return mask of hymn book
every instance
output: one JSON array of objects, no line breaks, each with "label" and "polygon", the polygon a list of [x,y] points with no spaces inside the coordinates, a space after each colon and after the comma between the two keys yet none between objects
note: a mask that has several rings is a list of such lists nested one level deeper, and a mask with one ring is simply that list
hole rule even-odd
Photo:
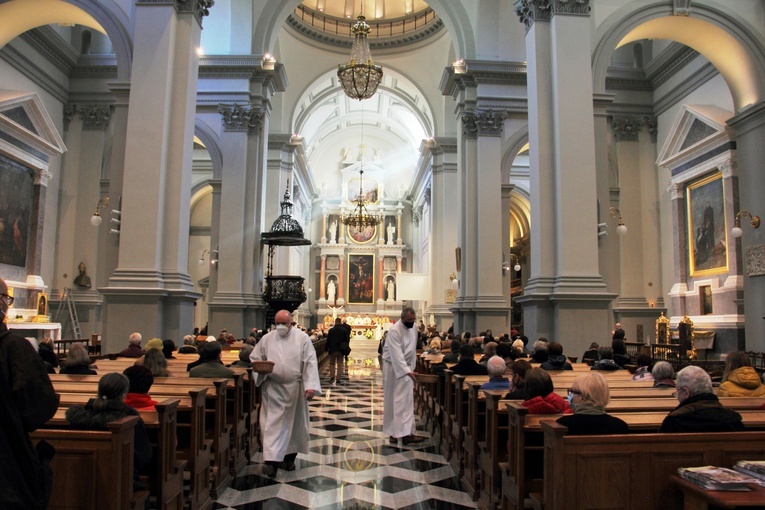
[{"label": "hymn book", "polygon": [[700,467],[678,468],[678,475],[682,478],[699,486],[707,490],[720,491],[749,491],[748,483],[757,483],[756,478],[731,469],[712,466],[702,466]]}]

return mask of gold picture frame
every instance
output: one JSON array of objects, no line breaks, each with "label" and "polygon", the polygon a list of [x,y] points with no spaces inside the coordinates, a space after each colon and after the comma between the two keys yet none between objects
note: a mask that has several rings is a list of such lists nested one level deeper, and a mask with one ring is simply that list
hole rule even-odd
[{"label": "gold picture frame", "polygon": [[37,313],[31,322],[41,323],[45,323],[49,322],[48,313],[48,296],[45,292],[40,292],[37,297]]},{"label": "gold picture frame", "polygon": [[348,304],[373,305],[375,302],[375,293],[376,289],[375,274],[375,255],[366,253],[360,254],[348,254],[347,259],[347,290],[346,295]]},{"label": "gold picture frame", "polygon": [[670,344],[670,323],[669,318],[665,317],[662,311],[660,317],[655,321],[655,325],[656,331],[655,330],[656,339],[655,344]]},{"label": "gold picture frame", "polygon": [[688,262],[691,277],[724,273],[728,271],[728,243],[726,223],[725,190],[721,172],[714,173],[686,185],[688,240]]}]

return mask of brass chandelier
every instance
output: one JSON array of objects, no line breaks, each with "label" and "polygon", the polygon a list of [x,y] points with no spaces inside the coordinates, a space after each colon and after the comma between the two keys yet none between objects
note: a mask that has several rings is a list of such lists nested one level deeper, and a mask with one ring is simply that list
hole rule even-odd
[{"label": "brass chandelier", "polygon": [[359,193],[353,202],[354,206],[350,214],[343,216],[342,221],[346,226],[357,228],[357,230],[361,230],[367,227],[373,227],[379,224],[379,218],[369,213],[366,207],[366,200],[364,199],[363,188],[363,166],[359,171]]},{"label": "brass chandelier", "polygon": [[353,99],[363,100],[371,98],[375,93],[382,79],[383,73],[382,68],[373,63],[367,37],[370,30],[369,26],[365,21],[363,14],[357,17],[357,21],[352,28],[354,39],[349,63],[338,65],[337,75],[346,94]]}]

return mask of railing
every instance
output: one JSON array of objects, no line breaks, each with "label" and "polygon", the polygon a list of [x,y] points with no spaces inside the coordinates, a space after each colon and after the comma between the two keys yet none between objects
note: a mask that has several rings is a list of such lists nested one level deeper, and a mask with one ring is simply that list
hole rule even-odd
[{"label": "railing", "polygon": [[[370,26],[369,39],[397,36],[421,30],[429,24],[438,19],[437,14],[429,8],[412,16],[390,20],[379,21],[367,19],[366,23]],[[352,28],[357,20],[341,19],[326,15],[300,5],[293,11],[293,16],[310,26],[322,31],[340,36],[353,37]]]}]

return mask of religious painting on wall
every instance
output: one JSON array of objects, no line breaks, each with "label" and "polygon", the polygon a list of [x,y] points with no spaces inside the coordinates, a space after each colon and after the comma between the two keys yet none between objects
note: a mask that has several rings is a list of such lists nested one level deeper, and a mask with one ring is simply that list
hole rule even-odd
[{"label": "religious painting on wall", "polygon": [[28,241],[30,230],[30,208],[32,203],[34,182],[33,177],[26,168],[0,155],[0,263],[23,267],[26,266]]},{"label": "religious painting on wall", "polygon": [[352,226],[347,227],[349,237],[357,244],[365,244],[373,241],[375,237],[377,226],[367,226],[361,229],[357,229],[356,227]]},{"label": "religious painting on wall", "polygon": [[[363,200],[369,204],[375,204],[379,202],[378,183],[376,179],[367,177],[361,181],[362,187],[361,191]],[[359,192],[360,179],[355,177],[347,180],[347,193],[346,200],[351,203],[357,200]]]},{"label": "religious painting on wall", "polygon": [[727,272],[728,267],[727,260],[727,231],[725,223],[725,205],[722,175],[717,172],[711,175],[690,183],[686,186],[688,237],[689,241],[688,254],[691,277]]},{"label": "religious painting on wall", "polygon": [[348,286],[347,295],[349,304],[374,304],[374,254],[348,254]]}]

